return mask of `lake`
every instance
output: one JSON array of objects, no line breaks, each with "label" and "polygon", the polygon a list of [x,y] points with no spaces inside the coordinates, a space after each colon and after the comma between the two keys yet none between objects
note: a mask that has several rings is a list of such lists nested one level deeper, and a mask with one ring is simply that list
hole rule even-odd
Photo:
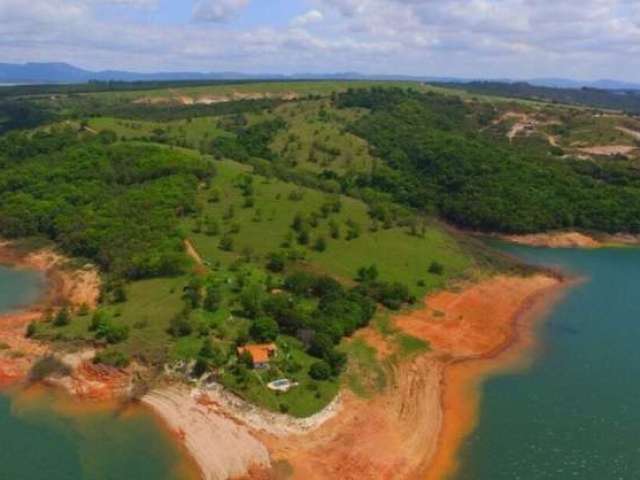
[{"label": "lake", "polygon": [[478,427],[461,449],[461,468],[455,480],[567,480],[630,480],[640,478],[640,343],[640,249],[558,250],[504,246],[500,247],[530,263],[560,267],[568,272],[586,277],[587,281],[572,288],[561,302],[557,304],[540,329],[540,346],[531,367],[525,371],[490,378],[484,385]]},{"label": "lake", "polygon": [[[20,480],[181,480],[194,477],[195,472],[171,437],[149,412],[140,407],[129,407],[125,409],[77,401],[59,392],[41,387],[32,388],[0,393],[0,479]],[[42,291],[44,280],[39,273],[0,267],[0,311],[10,311],[35,301]]]}]

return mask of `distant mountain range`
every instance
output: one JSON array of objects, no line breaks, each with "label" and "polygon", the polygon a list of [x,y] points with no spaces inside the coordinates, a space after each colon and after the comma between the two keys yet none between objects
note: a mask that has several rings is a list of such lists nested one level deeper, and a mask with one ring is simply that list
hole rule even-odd
[{"label": "distant mountain range", "polygon": [[[66,63],[28,63],[22,64],[0,63],[0,84],[82,83],[93,81],[154,81],[187,80],[203,81],[210,80],[255,80],[259,79],[288,80],[300,79],[371,80],[399,80],[456,83],[464,83],[486,79],[468,79],[451,77],[396,75],[370,75],[353,72],[323,74],[303,73],[288,75],[267,73],[263,74],[250,74],[235,72],[164,72],[144,73],[114,70],[92,71],[76,67]],[[561,88],[592,88],[614,90],[640,90],[640,83],[635,83],[613,80],[581,81],[558,78],[537,78],[517,81],[525,81],[531,85]],[[511,83],[516,81],[511,79],[490,79],[494,81]]]}]

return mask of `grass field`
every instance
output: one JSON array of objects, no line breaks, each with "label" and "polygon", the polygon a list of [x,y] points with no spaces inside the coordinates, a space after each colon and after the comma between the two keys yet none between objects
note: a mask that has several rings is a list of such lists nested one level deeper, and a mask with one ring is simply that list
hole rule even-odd
[{"label": "grass field", "polygon": [[[322,236],[327,242],[326,250],[321,252],[302,246],[297,247],[305,255],[305,268],[335,276],[350,283],[359,268],[373,264],[377,265],[382,279],[406,283],[414,295],[420,297],[428,290],[442,287],[448,279],[461,275],[472,266],[471,257],[460,248],[454,240],[437,226],[424,224],[424,234],[411,235],[406,227],[383,228],[378,226],[376,231],[371,231],[373,224],[366,205],[357,199],[341,196],[342,210],[326,219],[318,219],[318,226],[312,231],[310,243]],[[297,213],[307,216],[319,211],[328,198],[324,193],[256,175],[253,176],[254,206],[244,207],[245,199],[236,184],[240,176],[249,172],[249,167],[230,161],[217,162],[218,175],[210,190],[202,192],[203,216],[218,219],[220,232],[217,236],[195,231],[195,219],[189,221],[190,236],[197,251],[210,265],[219,262],[228,265],[244,253],[263,258],[269,253],[278,251],[288,239],[293,221]],[[221,236],[235,228],[239,231],[231,236],[234,240],[233,252],[222,251],[219,247]],[[360,237],[346,240],[348,220],[358,223],[361,230]],[[329,219],[339,225],[340,239],[331,239]],[[429,273],[429,267],[434,261],[443,265],[444,275]],[[215,189],[222,199],[216,203],[208,203],[208,198]],[[234,217],[224,219],[232,208]]]},{"label": "grass field", "polygon": [[98,117],[87,120],[89,128],[97,131],[110,130],[116,133],[119,138],[126,140],[148,138],[164,141],[193,149],[199,149],[215,138],[230,134],[218,127],[219,118],[213,117],[198,117],[191,119],[166,122],[156,122],[136,120],[119,119],[108,117]]}]

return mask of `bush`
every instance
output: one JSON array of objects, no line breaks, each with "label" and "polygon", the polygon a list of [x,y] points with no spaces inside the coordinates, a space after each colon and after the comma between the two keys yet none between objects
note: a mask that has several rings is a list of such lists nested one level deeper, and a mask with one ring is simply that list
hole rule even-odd
[{"label": "bush", "polygon": [[66,376],[71,373],[70,367],[57,358],[51,355],[48,355],[37,360],[31,368],[29,375],[29,380],[34,382],[43,380],[52,375]]},{"label": "bush", "polygon": [[271,342],[275,340],[279,332],[279,328],[277,322],[273,318],[264,316],[256,319],[252,324],[249,331],[250,334],[253,339],[259,342]]},{"label": "bush", "polygon": [[179,313],[171,319],[168,331],[169,334],[175,337],[184,337],[190,335],[193,331],[193,327],[184,313]]},{"label": "bush", "polygon": [[408,288],[407,286],[398,282],[377,282],[370,285],[369,290],[371,296],[388,308],[392,310],[397,310],[401,308],[402,304],[411,300]]},{"label": "bush", "polygon": [[219,286],[215,285],[208,285],[206,288],[206,294],[203,303],[203,308],[209,312],[213,312],[219,309],[222,299],[222,294]]},{"label": "bush", "polygon": [[27,338],[31,338],[35,336],[37,332],[37,324],[35,321],[31,321],[27,327],[27,329],[25,335]]},{"label": "bush", "polygon": [[104,350],[97,353],[94,358],[92,363],[98,364],[102,364],[119,368],[125,368],[130,362],[129,356],[122,352],[115,350]]},{"label": "bush", "polygon": [[310,346],[308,350],[308,353],[313,356],[319,358],[326,358],[334,348],[332,340],[330,336],[324,333],[316,333],[310,342]]},{"label": "bush", "polygon": [[233,238],[227,234],[226,235],[222,237],[219,243],[219,249],[225,251],[229,252],[233,251]]},{"label": "bush", "polygon": [[330,379],[332,374],[332,370],[329,364],[325,360],[321,360],[316,362],[311,365],[309,371],[309,375],[312,379],[317,380],[326,380]]},{"label": "bush", "polygon": [[71,316],[68,307],[65,306],[57,312],[54,318],[53,323],[54,326],[59,327],[65,326],[69,324],[71,320]]},{"label": "bush", "polygon": [[440,263],[436,261],[432,261],[430,265],[428,271],[430,273],[436,275],[442,275],[444,272],[444,266]]},{"label": "bush", "polygon": [[356,278],[357,281],[363,283],[373,282],[378,279],[379,273],[376,265],[374,264],[368,267],[362,267],[358,270]]},{"label": "bush", "polygon": [[314,244],[314,250],[318,251],[319,252],[323,252],[325,251],[327,247],[327,243],[325,238],[321,236],[322,237],[317,238]]},{"label": "bush", "polygon": [[268,262],[266,266],[268,270],[275,273],[279,273],[283,271],[286,265],[286,256],[281,252],[275,253],[275,252],[270,254]]},{"label": "bush", "polygon": [[124,341],[128,338],[129,334],[129,327],[125,325],[113,324],[108,322],[100,329],[99,327],[96,337],[99,338],[103,337],[109,344],[114,344],[119,343]]},{"label": "bush", "polygon": [[286,277],[284,284],[285,289],[286,289],[297,295],[307,296],[311,295],[316,284],[316,278],[314,275],[304,272],[296,272]]}]

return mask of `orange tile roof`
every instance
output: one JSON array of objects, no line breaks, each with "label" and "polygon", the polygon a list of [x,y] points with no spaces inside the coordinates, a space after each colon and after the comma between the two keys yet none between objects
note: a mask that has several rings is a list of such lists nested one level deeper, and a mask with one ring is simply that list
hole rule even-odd
[{"label": "orange tile roof", "polygon": [[267,363],[277,350],[276,344],[271,343],[269,344],[248,344],[242,347],[237,347],[238,354],[242,354],[246,351],[251,355],[253,362],[258,364],[263,363]]}]

